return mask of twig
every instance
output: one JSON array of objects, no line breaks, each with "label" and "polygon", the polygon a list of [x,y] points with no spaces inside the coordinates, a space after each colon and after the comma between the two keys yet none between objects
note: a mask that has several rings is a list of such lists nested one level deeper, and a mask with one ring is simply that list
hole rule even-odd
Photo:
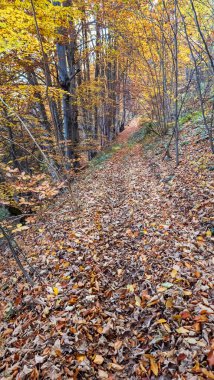
[{"label": "twig", "polygon": [[2,233],[4,237],[8,243],[9,247],[16,262],[23,274],[26,279],[30,284],[32,286],[34,286],[34,282],[33,281],[23,266],[20,260],[16,251],[16,248],[15,250],[11,241],[11,238],[7,232],[6,232],[4,227],[0,225],[0,230]]}]

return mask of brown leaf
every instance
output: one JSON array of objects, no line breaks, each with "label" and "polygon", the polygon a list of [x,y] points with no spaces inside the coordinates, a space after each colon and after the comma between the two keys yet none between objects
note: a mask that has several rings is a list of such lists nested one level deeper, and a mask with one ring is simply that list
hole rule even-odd
[{"label": "brown leaf", "polygon": [[158,366],[155,360],[151,355],[150,357],[150,366],[151,370],[155,376],[158,376]]},{"label": "brown leaf", "polygon": [[195,365],[192,369],[193,372],[196,373],[200,372],[200,366],[198,361],[196,361]]},{"label": "brown leaf", "polygon": [[6,329],[3,333],[2,336],[5,337],[9,335],[13,332],[13,329],[11,328]]},{"label": "brown leaf", "polygon": [[187,319],[191,318],[190,312],[187,310],[183,310],[185,311],[181,312],[181,315],[182,319]]},{"label": "brown leaf", "polygon": [[174,278],[175,278],[177,274],[177,270],[175,269],[174,268],[171,272],[171,277]]},{"label": "brown leaf", "polygon": [[110,363],[110,367],[115,370],[118,371],[122,371],[124,367],[124,366],[114,363]]},{"label": "brown leaf", "polygon": [[99,365],[103,363],[104,359],[101,355],[97,354],[96,356],[95,354],[95,357],[93,361],[94,363]]},{"label": "brown leaf", "polygon": [[202,372],[207,378],[208,379],[214,380],[214,373],[210,371],[206,370],[208,369],[202,368],[201,372],[202,370]]},{"label": "brown leaf", "polygon": [[209,366],[214,366],[214,350],[211,350],[208,354],[207,360],[209,364]]},{"label": "brown leaf", "polygon": [[180,334],[189,334],[189,330],[188,330],[183,327],[181,327],[175,330]]},{"label": "brown leaf", "polygon": [[114,346],[115,350],[119,350],[121,347],[123,343],[121,340],[117,340],[114,344]]},{"label": "brown leaf", "polygon": [[99,369],[98,372],[99,379],[108,379],[108,373],[105,371]]},{"label": "brown leaf", "polygon": [[76,358],[78,362],[81,362],[85,360],[86,358],[86,356],[82,354],[77,354],[77,357]]}]

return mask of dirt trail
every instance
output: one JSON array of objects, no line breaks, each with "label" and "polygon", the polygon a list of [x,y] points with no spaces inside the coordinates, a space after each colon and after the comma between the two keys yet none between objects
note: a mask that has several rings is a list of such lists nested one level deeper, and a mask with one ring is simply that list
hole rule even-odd
[{"label": "dirt trail", "polygon": [[[145,155],[140,144],[130,148],[125,146],[109,160],[88,174],[75,185],[74,191],[81,201],[80,209],[75,215],[71,210],[70,200],[59,200],[64,205],[50,212],[40,228],[26,238],[24,248],[30,252],[47,283],[57,289],[54,294],[52,288],[39,286],[31,291],[24,287],[18,293],[23,303],[21,307],[17,305],[17,318],[3,324],[2,331],[13,330],[4,335],[6,339],[2,352],[4,365],[11,367],[17,357],[19,378],[40,379],[129,379],[133,380],[142,379],[199,379],[193,367],[198,363],[200,379],[206,379],[206,353],[210,351],[213,310],[211,304],[212,290],[211,286],[212,272],[211,241],[203,232],[195,207],[196,198],[203,204],[206,200],[201,187],[188,182],[194,175],[191,167],[181,167],[170,181],[160,181],[166,178],[167,171],[162,162],[157,176],[157,158],[153,159],[153,155]],[[118,142],[125,142],[138,127],[136,120],[118,137]],[[11,293],[5,293],[5,299],[11,300]],[[181,180],[185,173],[187,181],[185,185]]]},{"label": "dirt trail", "polygon": [[129,122],[129,123],[125,128],[123,132],[118,135],[116,140],[120,143],[127,142],[130,137],[138,130],[139,130],[140,126],[140,118],[134,118],[134,119]]}]

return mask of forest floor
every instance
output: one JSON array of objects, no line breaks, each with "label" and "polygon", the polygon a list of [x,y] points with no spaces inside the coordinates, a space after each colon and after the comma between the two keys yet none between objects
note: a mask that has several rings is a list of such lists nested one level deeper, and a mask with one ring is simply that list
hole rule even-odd
[{"label": "forest floor", "polygon": [[111,155],[104,161],[92,166],[80,176],[73,186],[73,196],[77,201],[76,208],[67,193],[59,196],[53,205],[39,216],[36,224],[22,234],[17,234],[17,241],[40,276],[32,289],[25,282],[12,260],[6,259],[7,251],[1,264],[0,283],[0,295],[2,320],[0,330],[0,379],[9,379],[102,379],[114,380],[121,379],[159,379],[163,380],[178,379],[185,380],[214,379],[214,342],[212,332],[214,317],[213,294],[213,204],[213,165],[207,140],[201,140],[191,131],[195,128],[187,123],[181,135],[181,164],[175,169],[173,149],[171,160],[163,160],[163,146],[146,138],[143,142],[135,138],[140,131],[139,120],[134,120],[120,136]]}]

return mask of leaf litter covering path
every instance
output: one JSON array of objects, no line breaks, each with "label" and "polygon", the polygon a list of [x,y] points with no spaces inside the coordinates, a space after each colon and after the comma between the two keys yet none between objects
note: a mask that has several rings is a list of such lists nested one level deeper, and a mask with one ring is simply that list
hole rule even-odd
[{"label": "leaf litter covering path", "polygon": [[[125,147],[99,168],[90,172],[75,185],[75,192],[81,201],[81,211],[72,212],[70,200],[61,198],[38,227],[28,233],[22,245],[48,285],[37,285],[32,291],[22,282],[15,279],[12,266],[2,274],[3,287],[1,291],[4,319],[1,325],[1,379],[133,379],[214,379],[212,368],[214,361],[214,343],[212,339],[213,317],[214,313],[212,279],[213,270],[212,253],[212,237],[207,225],[212,207],[210,196],[211,183],[210,172],[199,176],[187,162],[182,163],[172,180],[165,180],[167,172],[172,170],[172,166],[159,161],[160,166],[157,170],[157,159],[150,154],[144,155],[140,146],[136,145],[130,149]],[[192,145],[189,153],[200,158],[201,152]],[[207,190],[201,185],[206,181],[208,185]],[[8,302],[13,305],[8,312]],[[5,281],[5,272],[10,278]]]}]

